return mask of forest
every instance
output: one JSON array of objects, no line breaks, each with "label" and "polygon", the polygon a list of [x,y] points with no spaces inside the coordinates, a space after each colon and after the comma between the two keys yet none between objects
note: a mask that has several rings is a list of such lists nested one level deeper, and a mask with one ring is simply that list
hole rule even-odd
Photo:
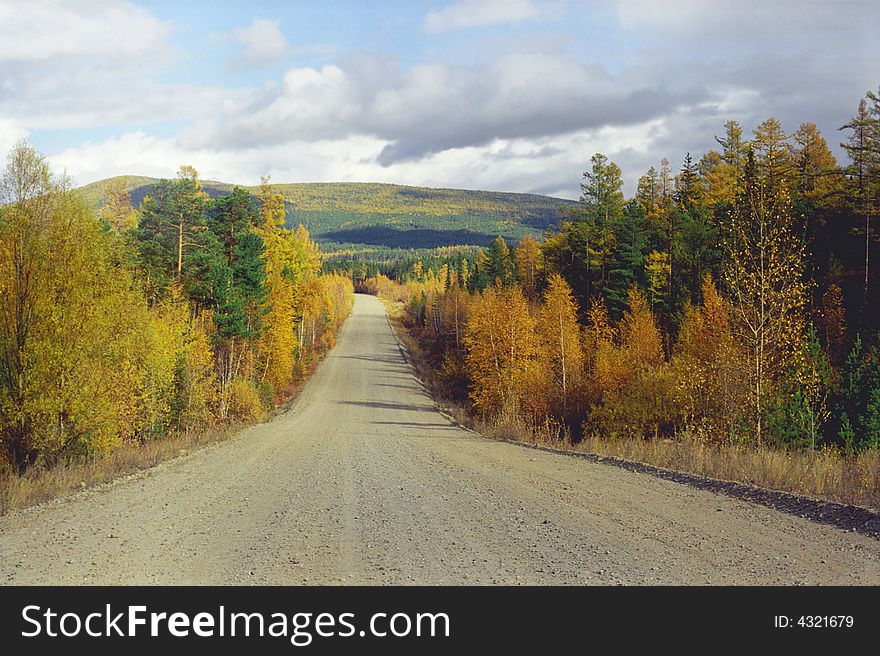
[{"label": "forest", "polygon": [[[541,195],[455,189],[427,188],[375,183],[293,183],[273,185],[273,190],[284,197],[287,225],[291,229],[303,224],[325,253],[325,261],[368,262],[383,257],[386,251],[394,258],[404,257],[409,249],[424,251],[440,247],[466,245],[486,247],[498,233],[516,240],[528,234],[536,236],[559,222],[564,208],[574,203]],[[107,189],[124,188],[128,190],[132,203],[139,205],[155,184],[155,179],[136,176],[119,176],[84,185],[76,191],[98,211],[106,204]],[[222,182],[202,181],[203,190],[212,198],[228,195],[236,186]],[[241,188],[257,197],[260,188],[246,186]]]},{"label": "forest", "polygon": [[[880,233],[874,224],[880,204],[880,96],[870,91],[841,130],[847,161],[838,163],[816,125],[806,122],[791,134],[773,117],[754,127],[749,135],[737,121],[726,121],[713,147],[696,159],[689,152],[676,172],[665,158],[639,178],[634,198],[623,197],[621,168],[598,152],[583,175],[581,200],[540,242],[526,236],[513,248],[500,236],[486,249],[416,259],[405,271],[382,271],[355,284],[406,306],[405,324],[428,365],[435,389],[488,424],[517,424],[525,431],[563,442],[633,440],[665,441],[696,440],[702,444],[843,454],[876,453],[880,444]],[[875,459],[863,483],[880,492]]]},{"label": "forest", "polygon": [[111,453],[122,445],[145,444],[173,436],[262,418],[283,400],[334,342],[336,332],[353,306],[351,278],[322,272],[322,255],[305,228],[286,229],[284,199],[265,178],[256,199],[240,187],[212,199],[203,189],[195,169],[183,165],[175,178],[154,181],[137,208],[123,183],[105,185],[102,207],[97,213],[65,178],[54,175],[44,157],[24,141],[10,151],[0,186],[0,447],[0,467],[16,472]]}]

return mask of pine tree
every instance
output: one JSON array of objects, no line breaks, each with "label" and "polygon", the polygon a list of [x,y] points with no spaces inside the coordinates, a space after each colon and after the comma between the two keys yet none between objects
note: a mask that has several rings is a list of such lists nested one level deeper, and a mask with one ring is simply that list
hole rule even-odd
[{"label": "pine tree", "polygon": [[880,446],[880,346],[866,347],[860,335],[856,335],[839,377],[838,387],[833,404],[834,410],[833,414],[834,420],[829,425],[831,436],[850,452]]},{"label": "pine tree", "polygon": [[208,238],[205,212],[206,196],[202,190],[195,171],[192,167],[182,166],[176,180],[160,180],[152,189],[141,205],[141,217],[137,230],[137,237],[143,271],[149,297],[153,302],[165,296],[172,280],[176,280],[195,296],[204,293],[204,280],[198,275],[184,278],[188,272],[186,265],[192,262],[191,254],[204,260],[204,250],[212,251],[210,246],[203,248],[202,239]]},{"label": "pine tree", "polygon": [[681,210],[685,212],[692,211],[700,200],[699,174],[689,151],[685,157],[682,168],[676,179],[676,191],[675,198]]},{"label": "pine tree", "polygon": [[874,192],[880,185],[874,175],[878,172],[874,152],[880,150],[880,128],[876,119],[869,113],[867,99],[862,99],[859,104],[857,115],[839,129],[852,130],[846,142],[841,144],[851,159],[851,164],[847,170],[850,181],[850,195],[855,213],[864,219],[864,294],[867,303],[870,280],[871,262],[870,264],[871,221],[877,210],[878,206]]},{"label": "pine tree", "polygon": [[747,144],[743,137],[743,130],[740,124],[734,120],[728,120],[725,124],[725,134],[724,138],[714,137],[722,149],[722,159],[731,169],[733,179],[738,180],[743,174],[747,156]]},{"label": "pine tree", "polygon": [[658,201],[658,175],[655,168],[651,166],[645,175],[639,178],[637,185],[636,199],[643,207],[647,215],[653,217]]},{"label": "pine tree", "polygon": [[487,260],[485,264],[485,269],[480,273],[489,284],[494,284],[499,283],[503,286],[508,286],[513,282],[514,266],[514,262],[511,256],[510,251],[505,240],[502,236],[497,236],[486,250]]},{"label": "pine tree", "polygon": [[252,349],[251,343],[259,334],[266,297],[263,240],[252,231],[259,219],[258,209],[248,193],[237,186],[230,195],[221,197],[208,205],[208,226],[214,237],[211,243],[214,247],[210,252],[206,247],[199,253],[206,258],[207,277],[210,281],[208,292],[216,326],[215,343],[220,383],[220,417],[227,417],[231,394],[234,382],[242,373],[243,366]]},{"label": "pine tree", "polygon": [[645,267],[645,259],[648,246],[648,237],[646,213],[641,204],[636,201],[630,201],[625,207],[623,217],[615,226],[615,240],[617,244],[609,274],[609,282],[606,295],[609,308],[616,316],[620,316],[626,306],[628,291],[634,284],[641,286],[646,284]]},{"label": "pine tree", "polygon": [[622,172],[614,162],[609,162],[606,156],[597,152],[591,159],[591,169],[583,174],[581,201],[584,207],[584,220],[589,242],[586,257],[598,271],[598,282],[601,290],[605,286],[612,254],[614,250],[614,226],[623,216],[624,198],[622,191]]}]

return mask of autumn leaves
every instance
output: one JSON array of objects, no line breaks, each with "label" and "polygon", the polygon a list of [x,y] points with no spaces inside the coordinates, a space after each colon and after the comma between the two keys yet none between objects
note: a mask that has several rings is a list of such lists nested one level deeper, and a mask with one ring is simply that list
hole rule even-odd
[{"label": "autumn leaves", "polygon": [[304,375],[316,356],[331,345],[353,302],[352,282],[347,277],[321,274],[321,255],[304,228],[286,229],[283,198],[264,182],[258,205],[243,189],[211,201],[202,191],[195,170],[184,166],[176,179],[159,181],[139,209],[132,208],[126,190],[110,185],[100,219],[63,181],[52,176],[45,159],[23,142],[12,151],[2,179],[0,213],[0,460],[21,471],[34,463],[105,453],[120,443],[160,438],[174,431],[204,430],[216,424],[259,418],[286,394],[292,382]]}]

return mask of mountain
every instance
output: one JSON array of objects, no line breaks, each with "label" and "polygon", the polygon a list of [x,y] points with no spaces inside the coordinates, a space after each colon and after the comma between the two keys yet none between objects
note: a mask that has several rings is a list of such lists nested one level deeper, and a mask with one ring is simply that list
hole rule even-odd
[{"label": "mountain", "polygon": [[[514,193],[419,187],[373,183],[293,183],[272,185],[274,191],[284,195],[289,227],[304,224],[324,250],[349,253],[390,249],[432,248],[462,245],[486,246],[500,234],[513,243],[526,234],[536,236],[560,222],[563,207],[575,205],[573,201],[539,195]],[[134,207],[139,205],[157,179],[137,176],[119,176],[86,185],[77,189],[94,208],[99,208],[105,203],[105,189],[111,181],[122,180],[128,190]],[[203,188],[212,198],[229,193],[235,185],[213,181],[202,181]],[[259,187],[242,186],[256,197]]]}]

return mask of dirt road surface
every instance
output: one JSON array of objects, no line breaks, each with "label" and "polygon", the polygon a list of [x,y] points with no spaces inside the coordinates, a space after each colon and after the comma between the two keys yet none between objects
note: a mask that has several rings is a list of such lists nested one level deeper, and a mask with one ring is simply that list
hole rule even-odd
[{"label": "dirt road surface", "polygon": [[436,410],[403,358],[379,300],[359,295],[334,351],[329,354],[290,411],[231,440],[176,459],[139,474],[0,519],[0,584],[880,584],[880,541],[759,506],[623,469],[485,439],[457,427]]}]

